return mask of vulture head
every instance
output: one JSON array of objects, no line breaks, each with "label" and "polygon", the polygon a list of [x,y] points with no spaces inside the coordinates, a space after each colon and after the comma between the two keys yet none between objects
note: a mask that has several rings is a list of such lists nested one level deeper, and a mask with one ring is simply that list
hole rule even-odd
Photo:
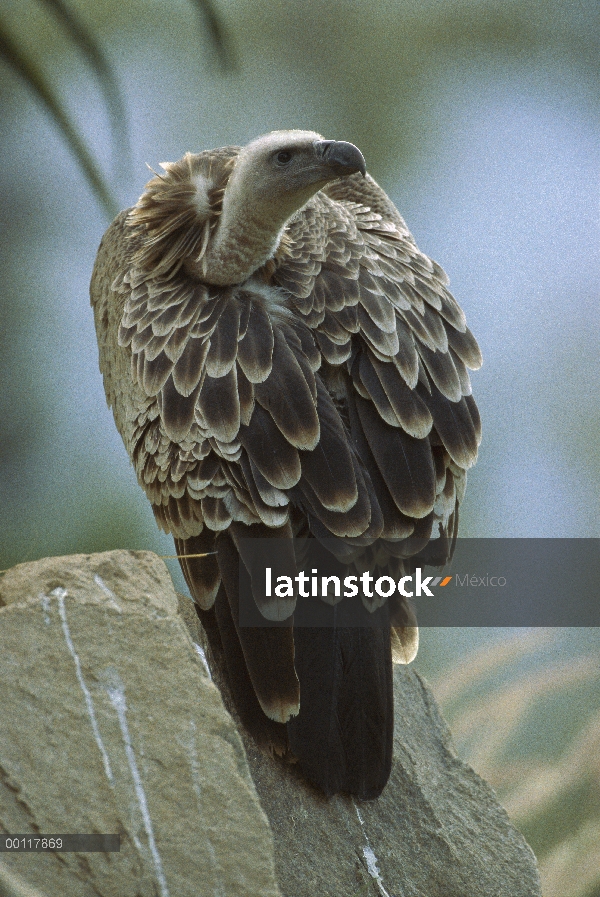
[{"label": "vulture head", "polygon": [[365,160],[357,147],[348,142],[325,140],[314,131],[274,131],[255,140],[243,148],[229,148],[230,157],[213,172],[214,156],[188,154],[178,163],[163,163],[164,175],[158,175],[147,184],[145,192],[130,214],[130,225],[138,226],[142,244],[137,256],[141,266],[168,275],[181,266],[191,276],[206,283],[223,286],[242,282],[271,258],[280,243],[287,221],[330,181],[359,172],[364,176],[366,172]]},{"label": "vulture head", "polygon": [[231,206],[239,210],[243,208],[254,214],[258,213],[265,223],[284,222],[307,202],[309,198],[331,180],[360,171],[365,175],[366,169],[364,159],[360,151],[351,143],[323,140],[317,133],[301,131],[277,131],[261,137],[247,145],[239,154],[227,186],[223,208],[224,212]]}]

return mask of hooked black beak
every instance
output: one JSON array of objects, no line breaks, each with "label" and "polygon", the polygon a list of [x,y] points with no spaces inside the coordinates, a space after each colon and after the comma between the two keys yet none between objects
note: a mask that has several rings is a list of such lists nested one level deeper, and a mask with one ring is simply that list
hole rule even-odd
[{"label": "hooked black beak", "polygon": [[360,171],[364,178],[366,172],[366,166],[364,158],[359,149],[351,143],[342,141],[317,141],[315,145],[316,150],[326,164],[339,176],[345,176]]}]

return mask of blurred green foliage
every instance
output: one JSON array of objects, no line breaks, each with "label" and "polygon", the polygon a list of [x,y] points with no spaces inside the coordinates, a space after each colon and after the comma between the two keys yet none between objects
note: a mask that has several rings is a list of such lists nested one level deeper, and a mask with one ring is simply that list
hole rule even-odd
[{"label": "blurred green foliage", "polygon": [[[23,32],[12,35],[10,28],[0,16],[0,58],[20,76],[45,107],[72,151],[102,207],[112,219],[118,211],[118,206],[102,170],[52,83],[52,77],[47,74],[41,64],[41,44],[29,49],[21,39]],[[53,15],[72,47],[80,52],[103,91],[110,117],[116,165],[129,169],[130,159],[129,136],[124,104],[116,75],[94,35],[72,7],[62,0],[39,0],[40,9],[46,9],[49,18]],[[198,10],[224,69],[231,65],[227,34],[210,0],[191,0]]]},{"label": "blurred green foliage", "polygon": [[[240,1],[225,5],[222,13],[208,0],[189,0],[198,12],[225,75],[235,70],[234,59],[239,54],[241,71],[259,57],[303,72],[318,99],[314,110],[320,130],[352,135],[355,142],[367,150],[374,173],[389,163],[391,152],[396,159],[415,153],[415,140],[422,139],[432,107],[432,96],[449,65],[486,66],[519,61],[528,66],[569,67],[597,75],[600,50],[600,23],[594,3],[563,4],[532,0],[525,2],[485,2],[481,0],[406,2],[390,0],[375,7],[349,0],[268,2]],[[164,4],[135,2],[125,5],[108,0],[90,5],[73,0],[10,0],[0,18],[0,58],[22,76],[53,118],[106,211],[112,216],[115,208],[109,184],[54,84],[52,57],[66,49],[51,29],[52,17],[70,45],[81,54],[104,91],[119,165],[128,163],[129,137],[118,71],[109,61],[96,34],[109,41],[119,33],[135,43],[137,31],[143,39],[145,29],[155,25],[154,41],[160,35],[160,19],[167,17],[183,31],[185,14],[181,3]],[[187,30],[188,49],[195,51],[196,34]],[[170,49],[165,34],[164,53]]]},{"label": "blurred green foliage", "polygon": [[[473,651],[473,639],[465,650],[465,634],[449,630],[434,633],[429,645],[429,654],[417,659],[417,667],[427,673],[450,726],[459,752],[494,788],[510,816],[534,850],[539,861],[545,897],[597,897],[600,893],[600,780],[597,773],[600,754],[600,631],[573,628],[568,630],[476,631],[471,634],[481,645]],[[449,663],[445,647],[452,642],[457,655]]]}]

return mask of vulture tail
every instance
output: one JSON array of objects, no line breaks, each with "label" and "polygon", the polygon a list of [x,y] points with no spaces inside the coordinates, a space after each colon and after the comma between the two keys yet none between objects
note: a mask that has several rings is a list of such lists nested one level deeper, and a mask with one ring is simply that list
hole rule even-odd
[{"label": "vulture tail", "polygon": [[393,698],[390,629],[389,625],[380,627],[336,627],[318,628],[298,627],[294,630],[296,670],[300,681],[301,701],[300,714],[288,721],[287,726],[292,753],[298,758],[304,775],[328,796],[341,792],[348,792],[363,800],[377,798],[383,790],[391,772],[393,737]]},{"label": "vulture tail", "polygon": [[[216,544],[221,583],[211,610],[196,608],[219,668],[217,677],[222,676],[240,721],[260,747],[289,759],[291,754],[298,760],[305,778],[329,796],[342,791],[364,800],[379,797],[391,773],[393,733],[393,686],[389,610],[387,602],[372,615],[357,601],[359,611],[371,625],[377,615],[377,625],[344,626],[343,606],[326,604],[318,599],[302,599],[295,610],[293,630],[288,621],[263,627],[239,627],[238,611],[240,574],[250,589],[250,580],[229,532],[218,535]],[[325,625],[320,627],[301,625],[304,613],[314,611]],[[299,680],[300,708],[297,713],[297,684]],[[188,569],[188,581],[194,574]],[[279,721],[288,716],[286,725]]]}]

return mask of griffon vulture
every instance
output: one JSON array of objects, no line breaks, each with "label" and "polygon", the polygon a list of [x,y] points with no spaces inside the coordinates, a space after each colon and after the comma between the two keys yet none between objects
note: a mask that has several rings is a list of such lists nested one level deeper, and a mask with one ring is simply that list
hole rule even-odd
[{"label": "griffon vulture", "polygon": [[417,632],[409,609],[390,598],[388,625],[368,628],[294,628],[293,601],[270,598],[251,585],[264,620],[284,620],[277,627],[247,628],[238,624],[239,575],[252,567],[247,537],[274,537],[293,565],[293,536],[310,534],[356,570],[392,564],[398,574],[435,545],[432,557],[442,564],[452,550],[468,468],[475,464],[481,425],[467,371],[481,366],[480,351],[439,265],[420,252],[395,206],[366,171],[362,153],[350,143],[326,140],[311,131],[279,131],[260,137],[244,147],[231,146],[185,156],[151,179],[136,205],[115,218],[101,242],[90,287],[107,402],[159,526],[174,537],[183,572],[214,653],[222,653],[233,698],[242,722],[261,746],[299,761],[305,776],[329,795],[343,790],[364,799],[379,796],[390,774],[393,724],[392,659],[408,663],[416,654]]}]

